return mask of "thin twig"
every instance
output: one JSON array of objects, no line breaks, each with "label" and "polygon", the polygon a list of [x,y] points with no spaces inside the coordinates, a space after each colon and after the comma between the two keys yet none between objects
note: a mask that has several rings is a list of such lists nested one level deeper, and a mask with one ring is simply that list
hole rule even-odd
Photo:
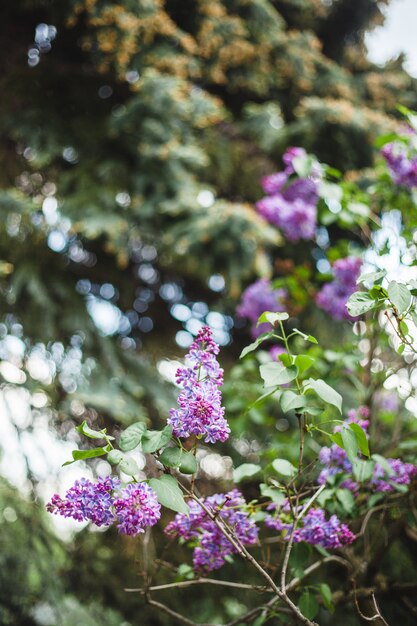
[{"label": "thin twig", "polygon": [[186,581],[181,581],[149,587],[148,589],[140,588],[127,588],[123,591],[130,592],[144,593],[163,590],[173,588],[184,588],[195,585],[208,584],[227,587],[256,591],[259,593],[271,593],[271,590],[265,587],[261,587],[253,585],[228,581],[205,578],[199,578]]}]

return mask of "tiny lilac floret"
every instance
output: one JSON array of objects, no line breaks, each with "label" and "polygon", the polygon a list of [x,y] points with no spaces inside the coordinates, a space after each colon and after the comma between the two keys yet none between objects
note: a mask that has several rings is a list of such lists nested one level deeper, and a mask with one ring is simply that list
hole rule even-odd
[{"label": "tiny lilac floret", "polygon": [[224,442],[229,436],[230,429],[224,416],[225,411],[221,404],[221,393],[219,388],[223,383],[223,372],[215,356],[219,353],[219,346],[213,341],[211,329],[207,327],[203,327],[192,344],[186,357],[186,367],[177,369],[176,380],[182,389],[178,398],[178,409],[171,409],[168,424],[172,425],[174,437],[186,438],[192,435],[203,437],[206,443]]}]

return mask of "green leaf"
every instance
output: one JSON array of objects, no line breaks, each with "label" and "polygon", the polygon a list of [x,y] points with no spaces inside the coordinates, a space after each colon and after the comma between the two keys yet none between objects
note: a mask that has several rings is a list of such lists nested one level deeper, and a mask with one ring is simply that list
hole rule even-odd
[{"label": "green leaf", "polygon": [[264,387],[271,387],[286,384],[297,378],[298,370],[295,366],[286,367],[280,362],[270,362],[260,365],[260,373],[261,377],[264,381]]},{"label": "green leaf", "polygon": [[307,404],[307,400],[304,395],[297,394],[291,391],[284,391],[281,396],[280,401],[281,407],[284,412],[288,412],[292,410],[303,408]]},{"label": "green leaf", "polygon": [[395,281],[391,281],[388,285],[387,289],[389,298],[392,303],[396,308],[400,314],[404,313],[408,308],[410,306],[412,297],[406,285],[399,283]]},{"label": "green leaf", "polygon": [[126,474],[132,476],[136,475],[139,471],[139,467],[134,459],[128,456],[124,456],[119,465],[120,470]]},{"label": "green leaf", "polygon": [[320,398],[326,402],[336,407],[341,414],[342,408],[342,396],[322,379],[313,379],[311,378],[304,382],[306,388],[309,389],[309,388],[313,389]]},{"label": "green leaf", "polygon": [[83,460],[100,456],[107,454],[110,450],[109,445],[105,448],[101,448],[103,447],[96,448],[89,450],[76,450],[72,451],[73,460],[65,462],[63,465],[64,466],[71,464],[76,461]]},{"label": "green leaf", "polygon": [[386,458],[378,454],[372,454],[372,459],[376,461],[383,469],[385,473],[389,476],[395,475],[395,471],[392,468],[388,462]]},{"label": "green leaf", "polygon": [[276,505],[281,506],[285,500],[285,494],[280,490],[276,488],[268,486],[264,483],[260,483],[260,491],[262,496],[266,497],[271,499],[273,503],[278,504]]},{"label": "green leaf", "polygon": [[155,491],[158,501],[162,505],[176,512],[181,513],[189,514],[189,508],[185,501],[176,479],[169,475],[165,474],[158,478],[150,478],[149,483],[150,487]]},{"label": "green leaf", "polygon": [[352,464],[352,468],[353,474],[355,478],[358,482],[364,482],[370,479],[373,475],[375,465],[374,461],[358,459],[355,459]]},{"label": "green leaf", "polygon": [[283,459],[276,459],[272,461],[272,466],[275,471],[279,474],[286,477],[290,477],[295,475],[297,471],[294,465],[287,460]]},{"label": "green leaf", "polygon": [[313,336],[312,335],[308,335],[304,333],[298,329],[293,327],[292,332],[302,337],[305,341],[309,341],[309,342],[314,344],[318,344],[318,343],[317,339]]},{"label": "green leaf", "polygon": [[354,317],[359,316],[371,310],[377,306],[378,302],[373,299],[367,292],[359,291],[352,294],[347,301],[346,306],[348,311],[350,315]]},{"label": "green leaf", "polygon": [[315,359],[307,355],[297,355],[295,359],[295,364],[298,368],[298,370],[300,374],[302,373],[311,367],[315,361]]},{"label": "green leaf", "polygon": [[380,280],[386,276],[386,270],[377,270],[379,271],[371,272],[366,272],[360,275],[360,276],[357,281],[357,284],[359,284],[367,282],[372,283],[372,284]]},{"label": "green leaf", "polygon": [[278,321],[286,321],[289,317],[288,313],[284,312],[271,312],[267,311],[262,314],[258,319],[257,326],[258,326],[262,323],[270,323],[273,327]]},{"label": "green leaf", "polygon": [[319,610],[319,605],[316,597],[307,590],[302,594],[298,604],[298,607],[303,615],[307,618],[311,620],[316,616]]},{"label": "green leaf", "polygon": [[359,447],[358,441],[356,435],[353,431],[348,428],[342,428],[341,433],[340,433],[343,441],[344,447],[348,458],[352,463],[356,460]]},{"label": "green leaf", "polygon": [[355,506],[355,500],[353,494],[348,489],[342,488],[336,490],[335,494],[337,499],[341,504],[346,513],[350,514],[353,510]]},{"label": "green leaf", "polygon": [[331,500],[333,498],[334,490],[335,489],[325,488],[320,494],[317,499],[317,502],[323,507],[327,501],[327,500]]},{"label": "green leaf", "polygon": [[106,428],[99,431],[94,430],[89,427],[85,419],[80,425],[76,427],[76,430],[83,435],[89,438],[94,439],[101,439],[114,440],[114,437],[106,435],[107,430]]},{"label": "green leaf", "polygon": [[329,612],[333,613],[335,609],[334,606],[332,598],[332,593],[330,587],[325,583],[321,583],[319,586],[320,594],[323,600],[324,605],[325,605]]},{"label": "green leaf", "polygon": [[272,330],[271,332],[262,333],[255,341],[244,348],[241,353],[239,358],[241,359],[251,352],[257,349],[261,343],[269,338],[273,335],[273,334]]},{"label": "green leaf", "polygon": [[165,467],[177,468],[181,465],[182,451],[179,447],[169,447],[164,449],[158,459]]},{"label": "green leaf", "polygon": [[360,451],[364,456],[369,457],[370,453],[369,446],[365,431],[363,429],[358,423],[352,423],[348,425],[350,429],[353,430],[356,436]]},{"label": "green leaf", "polygon": [[121,434],[119,444],[121,450],[125,451],[129,451],[134,449],[141,443],[142,437],[146,430],[146,425],[142,422],[138,422],[133,424],[124,430]]},{"label": "green leaf", "polygon": [[108,462],[115,465],[119,464],[124,457],[124,453],[119,450],[113,449],[108,454],[107,458]]},{"label": "green leaf", "polygon": [[144,453],[151,453],[156,451],[167,444],[170,440],[172,436],[172,428],[169,424],[161,431],[147,431],[143,434],[141,442],[141,446]]},{"label": "green leaf", "polygon": [[374,143],[375,146],[378,150],[382,148],[385,144],[390,143],[397,140],[398,136],[394,133],[388,133],[390,134],[385,134],[377,138]]},{"label": "green leaf", "polygon": [[256,475],[261,471],[261,466],[255,464],[249,463],[245,463],[233,470],[233,480],[237,483],[243,481]]},{"label": "green leaf", "polygon": [[196,458],[192,452],[185,451],[183,450],[182,458],[181,459],[181,463],[179,467],[180,472],[184,474],[193,474],[197,471],[198,467]]},{"label": "green leaf", "polygon": [[341,448],[344,450],[345,449],[343,440],[341,436],[340,432],[336,432],[336,433],[329,435],[330,439]]}]

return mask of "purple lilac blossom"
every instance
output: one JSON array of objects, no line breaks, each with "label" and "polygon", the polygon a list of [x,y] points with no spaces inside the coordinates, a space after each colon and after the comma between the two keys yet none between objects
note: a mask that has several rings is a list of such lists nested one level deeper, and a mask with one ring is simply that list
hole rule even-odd
[{"label": "purple lilac blossom", "polygon": [[338,320],[343,320],[348,319],[353,320],[357,318],[350,316],[346,307],[346,303],[348,299],[357,289],[357,280],[359,276],[362,264],[361,258],[353,257],[345,257],[347,258],[337,260],[333,265],[334,279],[333,281],[323,286],[316,296],[316,304],[334,318]]},{"label": "purple lilac blossom", "polygon": [[112,493],[114,489],[118,486],[118,480],[107,477],[100,479],[95,483],[85,478],[76,481],[72,487],[66,493],[65,498],[61,498],[58,494],[53,495],[50,502],[46,506],[48,512],[61,515],[65,517],[70,517],[78,521],[89,521],[98,526],[110,526],[115,520],[114,512],[112,506],[113,502]]},{"label": "purple lilac blossom", "polygon": [[274,289],[268,279],[260,279],[246,288],[242,295],[241,302],[236,310],[238,315],[247,319],[252,323],[251,330],[251,334],[254,339],[266,331],[271,330],[271,326],[267,323],[256,326],[257,322],[262,313],[266,311],[275,312],[282,312],[285,308],[283,302],[287,295],[286,289]]},{"label": "purple lilac blossom", "polygon": [[414,151],[411,151],[408,146],[400,142],[392,142],[387,144],[382,148],[381,152],[386,161],[393,182],[398,185],[402,185],[409,188],[417,187],[417,156]]},{"label": "purple lilac blossom", "polygon": [[153,490],[146,483],[130,484],[119,490],[119,479],[107,477],[96,482],[83,478],[75,483],[66,493],[65,498],[62,498],[56,493],[46,507],[48,512],[72,518],[78,521],[89,521],[98,526],[109,526],[115,522],[120,533],[134,536],[145,531],[145,527],[154,525],[160,518],[160,505]]},{"label": "purple lilac blossom", "polygon": [[117,527],[120,533],[132,536],[135,536],[144,532],[146,527],[155,525],[160,518],[161,514],[160,511],[161,507],[157,500],[156,494],[148,484],[143,482],[136,484],[129,484],[125,488],[120,490],[119,496],[114,502],[114,506],[117,518]]},{"label": "purple lilac blossom", "polygon": [[205,443],[214,443],[218,441],[224,441],[229,437],[230,429],[224,416],[224,409],[221,405],[221,393],[219,388],[223,382],[223,372],[216,359],[219,349],[218,345],[213,341],[210,327],[203,327],[192,344],[186,357],[186,367],[178,369],[176,373],[176,381],[182,388],[178,398],[179,408],[170,410],[168,422],[172,427],[174,436],[184,438],[194,435],[200,437],[204,436]]},{"label": "purple lilac blossom", "polygon": [[[186,541],[192,541],[194,546],[193,559],[194,570],[202,572],[208,572],[222,567],[227,556],[237,552],[235,548],[224,535],[199,504],[194,501],[189,501],[190,512],[188,516],[180,513],[176,515],[174,519],[165,529],[166,535],[174,537],[181,537]],[[252,545],[256,543],[258,538],[258,529],[249,515],[244,509],[246,503],[242,495],[237,489],[233,490],[225,494],[215,494],[203,499],[203,504],[232,528],[237,538],[245,545]]]},{"label": "purple lilac blossom", "polygon": [[[346,524],[341,523],[337,516],[333,514],[327,521],[324,509],[319,508],[315,509],[310,509],[302,519],[300,528],[296,528],[293,537],[294,542],[298,543],[302,541],[328,549],[335,549],[340,548],[353,542],[355,537]],[[268,515],[265,520],[266,527],[285,532],[284,538],[289,539],[293,526],[292,522],[287,523],[279,517]]]},{"label": "purple lilac blossom", "polygon": [[[286,167],[283,172],[278,172],[261,179],[263,189],[267,195],[256,203],[257,211],[269,222],[281,229],[284,235],[289,241],[296,242],[301,239],[312,240],[316,232],[318,193],[317,181],[312,178],[303,178],[289,179],[295,173],[294,166],[294,158],[306,155],[305,149],[293,147],[287,150],[283,157],[283,161]],[[314,178],[320,178],[321,174],[317,169]]]}]

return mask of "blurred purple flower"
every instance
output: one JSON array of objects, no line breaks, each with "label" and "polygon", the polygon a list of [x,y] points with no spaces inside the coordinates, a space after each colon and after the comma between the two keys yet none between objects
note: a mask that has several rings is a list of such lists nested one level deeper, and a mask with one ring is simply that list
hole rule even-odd
[{"label": "blurred purple flower", "polygon": [[236,310],[237,314],[241,317],[247,318],[252,324],[251,329],[251,335],[254,338],[271,329],[271,325],[266,323],[256,326],[258,320],[261,314],[266,311],[277,312],[281,312],[285,309],[283,302],[287,295],[286,289],[274,289],[271,284],[267,279],[260,279],[245,289],[242,295],[241,302]]},{"label": "blurred purple flower", "polygon": [[356,257],[348,257],[337,260],[333,265],[333,270],[335,278],[332,282],[325,284],[316,296],[316,304],[336,320],[343,320],[348,319],[352,320],[357,319],[349,315],[346,305],[348,298],[357,290],[357,286],[356,282],[359,276],[362,265],[362,260]]}]

